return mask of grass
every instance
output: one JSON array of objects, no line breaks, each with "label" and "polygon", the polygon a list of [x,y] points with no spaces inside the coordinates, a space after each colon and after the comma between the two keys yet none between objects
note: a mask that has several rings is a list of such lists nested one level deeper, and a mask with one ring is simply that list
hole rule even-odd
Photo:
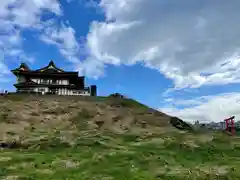
[{"label": "grass", "polygon": [[37,147],[25,149],[5,149],[0,152],[0,175],[3,179],[16,177],[21,180],[23,179],[32,180],[32,179],[53,180],[73,179],[80,180],[96,179],[135,180],[153,180],[157,179],[168,180],[174,179],[181,180],[191,179],[196,180],[214,179],[232,180],[240,178],[240,157],[239,153],[240,147],[240,142],[238,138],[232,137],[233,139],[221,134],[213,134],[214,137],[208,141],[200,141],[203,137],[190,134],[178,133],[174,134],[165,134],[153,136],[146,136],[144,137],[132,135],[101,134],[90,132],[83,132],[76,140],[76,144],[71,146],[61,142],[60,138],[54,139],[49,138],[49,140],[37,142],[41,148]]},{"label": "grass", "polygon": [[147,107],[147,106],[136,101],[132,99],[125,99],[112,97],[108,97],[107,99],[110,103],[113,106],[117,107],[132,108],[140,108],[144,110],[149,109],[149,107]]},{"label": "grass", "polygon": [[71,122],[76,125],[76,127],[80,130],[81,130],[87,127],[87,121],[94,116],[90,114],[92,113],[87,110],[83,108],[81,111],[79,111],[76,115],[71,118],[70,119]]},{"label": "grass", "polygon": [[[100,97],[96,98],[74,97],[58,97],[49,95],[40,98],[27,96],[11,96],[0,99],[0,143],[7,141],[12,147],[0,149],[0,179],[5,180],[95,180],[207,180],[240,180],[240,138],[229,136],[225,134],[207,131],[201,132],[191,131],[187,132],[178,129],[189,129],[188,124],[175,117],[170,117],[160,112],[155,111],[131,99],[121,99]],[[122,125],[127,125],[130,131],[119,131]],[[144,122],[144,126],[140,125]]]}]

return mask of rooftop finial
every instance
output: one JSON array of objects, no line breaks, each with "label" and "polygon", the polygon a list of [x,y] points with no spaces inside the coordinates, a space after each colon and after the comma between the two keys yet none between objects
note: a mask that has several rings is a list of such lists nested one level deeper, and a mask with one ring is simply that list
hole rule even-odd
[{"label": "rooftop finial", "polygon": [[53,60],[50,60],[49,65],[53,65],[54,64]]}]

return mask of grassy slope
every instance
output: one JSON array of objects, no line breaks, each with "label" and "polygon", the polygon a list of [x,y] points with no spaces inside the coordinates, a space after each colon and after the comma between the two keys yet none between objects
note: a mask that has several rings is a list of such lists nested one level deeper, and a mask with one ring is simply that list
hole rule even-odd
[{"label": "grassy slope", "polygon": [[240,139],[237,137],[229,137],[225,135],[211,132],[203,134],[194,134],[176,130],[168,123],[169,117],[164,114],[154,112],[146,107],[131,101],[123,101],[119,102],[103,99],[70,99],[51,97],[38,99],[34,98],[22,99],[22,97],[9,97],[4,99],[0,99],[0,121],[1,129],[0,136],[2,141],[9,141],[14,140],[20,145],[14,149],[2,149],[0,155],[0,178],[7,179],[34,180],[32,179],[59,180],[67,179],[86,180],[98,179],[108,180],[112,179],[121,180],[134,180],[177,179],[181,180],[194,179],[198,180],[211,179],[240,179]]}]

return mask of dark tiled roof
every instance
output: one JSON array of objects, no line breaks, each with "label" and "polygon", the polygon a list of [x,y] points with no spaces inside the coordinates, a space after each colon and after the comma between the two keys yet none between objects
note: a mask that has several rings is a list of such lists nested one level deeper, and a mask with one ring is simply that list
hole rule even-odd
[{"label": "dark tiled roof", "polygon": [[67,74],[71,75],[78,74],[78,72],[68,72],[61,69],[57,67],[56,66],[52,59],[48,65],[42,68],[35,70],[31,70],[25,63],[21,63],[20,67],[13,70],[12,71],[16,76],[16,73],[20,72],[35,73],[33,74],[37,73],[52,74],[56,73],[58,74],[60,73]]},{"label": "dark tiled roof", "polygon": [[59,72],[63,72],[65,71],[61,69],[57,67],[56,68],[55,62],[54,64],[53,60],[51,60],[48,65],[42,68],[35,70],[37,72],[41,71],[41,72],[45,71],[49,73]]}]

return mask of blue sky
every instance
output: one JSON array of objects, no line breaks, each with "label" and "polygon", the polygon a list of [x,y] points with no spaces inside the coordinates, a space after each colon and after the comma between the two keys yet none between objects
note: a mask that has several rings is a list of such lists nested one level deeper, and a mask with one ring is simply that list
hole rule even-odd
[{"label": "blue sky", "polygon": [[174,0],[101,0],[97,1],[89,0],[1,0],[0,5],[0,21],[2,25],[0,29],[0,89],[14,90],[12,84],[16,81],[10,70],[18,67],[21,61],[26,62],[33,70],[47,65],[51,59],[61,68],[71,71],[79,71],[79,75],[86,75],[86,85],[96,84],[98,88],[98,94],[104,96],[114,92],[118,92],[169,114],[178,116],[188,121],[219,121],[233,115],[240,119],[240,62],[239,58],[240,48],[240,13],[238,9],[240,2],[236,0],[231,0],[227,2],[216,0],[209,1],[187,0],[180,1]]}]

